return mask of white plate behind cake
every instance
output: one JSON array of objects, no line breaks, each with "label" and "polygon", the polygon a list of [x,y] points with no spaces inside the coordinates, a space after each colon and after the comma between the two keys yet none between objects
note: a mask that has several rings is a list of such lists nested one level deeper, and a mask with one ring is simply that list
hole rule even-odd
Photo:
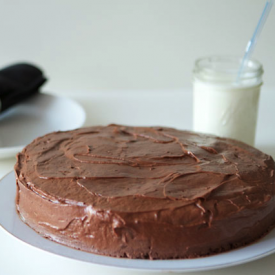
[{"label": "white plate behind cake", "polygon": [[129,270],[130,274],[134,271],[150,273],[177,272],[185,272],[215,269],[219,268],[232,266],[255,260],[263,257],[275,252],[275,230],[271,231],[268,235],[259,241],[251,245],[225,253],[223,253],[213,256],[195,259],[173,260],[146,260],[124,259],[115,258],[97,255],[76,250],[58,244],[42,237],[22,222],[16,213],[15,204],[15,198],[16,188],[14,172],[11,172],[0,181],[0,209],[6,211],[0,211],[0,224],[6,232],[25,244],[40,250],[51,253],[57,256],[61,256],[84,262],[89,263],[92,270],[97,271],[104,267],[112,267],[122,271]]},{"label": "white plate behind cake", "polygon": [[23,147],[29,143],[35,138],[37,137],[53,131],[65,130],[69,130],[81,127],[84,124],[86,115],[84,109],[76,102],[68,98],[59,97],[47,94],[38,94],[11,108],[2,114],[0,114],[0,159],[11,157],[15,156]]}]

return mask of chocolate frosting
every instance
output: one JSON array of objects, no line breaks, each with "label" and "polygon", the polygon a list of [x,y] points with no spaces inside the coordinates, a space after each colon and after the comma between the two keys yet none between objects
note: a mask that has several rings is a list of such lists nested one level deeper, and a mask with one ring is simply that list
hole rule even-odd
[{"label": "chocolate frosting", "polygon": [[274,162],[271,157],[241,142],[191,132],[159,127],[131,127],[116,125],[110,125],[105,127],[91,127],[72,131],[51,133],[35,140],[18,155],[18,161],[15,167],[18,188],[17,201],[17,208],[23,220],[42,235],[69,246],[91,252],[121,257],[140,258],[180,258],[201,256],[223,251],[249,243],[265,234],[275,224],[274,183]]}]

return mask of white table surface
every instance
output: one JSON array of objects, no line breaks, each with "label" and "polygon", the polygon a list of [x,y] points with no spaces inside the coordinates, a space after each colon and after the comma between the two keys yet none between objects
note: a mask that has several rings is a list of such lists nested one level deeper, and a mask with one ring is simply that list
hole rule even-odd
[{"label": "white table surface", "polygon": [[[192,92],[187,91],[147,91],[134,92],[132,91],[108,91],[110,92],[84,94],[78,93],[71,94],[71,97],[75,99],[82,104],[87,113],[87,119],[85,125],[101,125],[112,123],[149,126],[150,125],[159,125],[175,127],[181,129],[192,129]],[[145,274],[140,272],[128,271],[104,267],[99,267],[96,269],[87,263],[82,263],[72,260],[60,257],[35,249],[24,244],[7,234],[0,227],[0,275],[18,275],[24,274],[33,275],[64,274],[68,275],[79,274],[83,275],[90,274]],[[256,140],[256,147],[269,154],[275,157],[275,128],[274,124],[275,112],[275,88],[263,88],[261,95]],[[209,271],[192,273],[192,274],[217,275],[245,274],[254,275],[274,274],[275,266],[275,254],[250,263],[233,267]],[[0,178],[13,169],[15,158],[0,160]]]}]

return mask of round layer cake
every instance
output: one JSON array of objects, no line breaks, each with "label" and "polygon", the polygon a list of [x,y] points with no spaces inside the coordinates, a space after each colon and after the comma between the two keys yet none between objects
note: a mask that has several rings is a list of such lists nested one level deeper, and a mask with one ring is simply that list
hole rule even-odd
[{"label": "round layer cake", "polygon": [[238,141],[169,128],[153,127],[132,127],[116,125],[110,125],[105,127],[92,127],[63,132],[55,132],[36,139],[19,153],[15,169],[17,180],[17,209],[22,220],[41,235],[66,246],[89,252],[117,257],[163,259],[200,257],[230,250],[253,242],[267,233],[275,225],[274,162],[272,158],[256,149]]}]

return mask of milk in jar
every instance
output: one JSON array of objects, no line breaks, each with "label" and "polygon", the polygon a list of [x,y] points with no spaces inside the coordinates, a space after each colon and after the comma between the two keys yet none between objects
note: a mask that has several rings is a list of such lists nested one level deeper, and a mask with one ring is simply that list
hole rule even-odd
[{"label": "milk in jar", "polygon": [[254,146],[260,89],[262,84],[262,76],[263,72],[262,65],[258,62],[254,60],[250,60],[237,81],[238,70],[241,62],[241,58],[233,57],[230,56],[226,57],[213,56],[200,59],[196,61],[194,70],[193,87],[193,129],[198,132],[213,134],[218,136],[236,139],[244,142],[250,145]]}]

